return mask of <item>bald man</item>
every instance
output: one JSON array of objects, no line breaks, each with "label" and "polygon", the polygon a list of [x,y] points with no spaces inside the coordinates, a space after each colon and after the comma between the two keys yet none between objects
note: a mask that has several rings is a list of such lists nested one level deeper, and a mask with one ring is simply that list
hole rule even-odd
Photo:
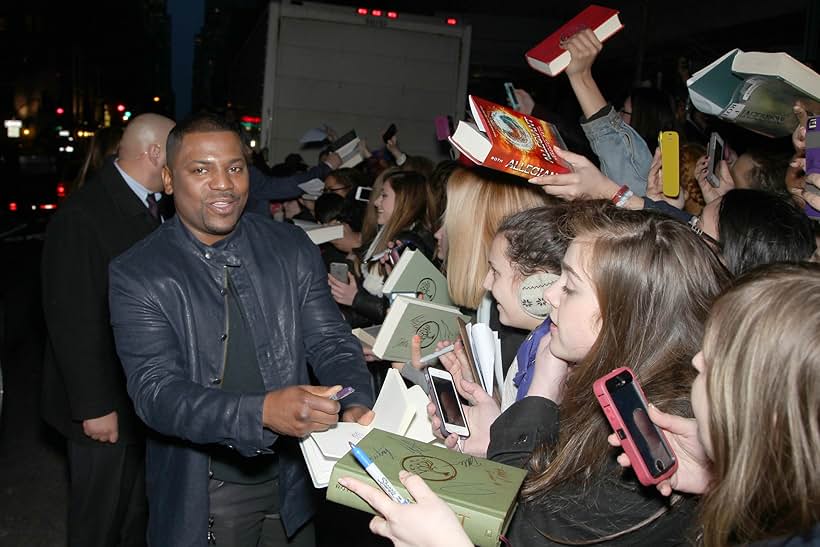
[{"label": "bald man", "polygon": [[116,157],[109,158],[92,180],[69,196],[49,224],[43,253],[42,270],[43,302],[48,334],[45,355],[42,406],[42,418],[66,437],[70,476],[68,545],[85,547],[127,545],[145,545],[147,514],[144,478],[144,433],[126,391],[122,367],[115,350],[108,309],[108,263],[157,228],[164,219],[158,211],[163,189],[161,173],[166,161],[166,139],[175,122],[162,116],[147,114],[134,118],[125,129]]}]

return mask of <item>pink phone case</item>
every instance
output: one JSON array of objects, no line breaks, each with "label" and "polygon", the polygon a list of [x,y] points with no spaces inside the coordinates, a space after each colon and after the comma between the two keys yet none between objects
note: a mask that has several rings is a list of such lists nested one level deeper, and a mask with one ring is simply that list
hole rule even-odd
[{"label": "pink phone case", "polygon": [[442,141],[446,141],[450,135],[450,131],[449,122],[447,116],[440,115],[435,117],[435,122],[436,134],[437,140]]},{"label": "pink phone case", "polygon": [[[633,382],[645,404],[646,398],[640,385],[631,369],[627,367],[621,367],[596,380],[593,386],[594,393],[603,411],[614,432],[618,434],[621,440],[621,446],[629,458],[636,475],[640,483],[645,486],[657,484],[673,475],[677,469],[678,463],[676,455],[673,465],[661,475],[657,477],[653,476],[643,458],[635,445],[631,434],[619,413],[606,386],[607,381],[626,371],[632,376]],[[675,455],[662,430],[658,428],[661,438],[671,454]]]}]

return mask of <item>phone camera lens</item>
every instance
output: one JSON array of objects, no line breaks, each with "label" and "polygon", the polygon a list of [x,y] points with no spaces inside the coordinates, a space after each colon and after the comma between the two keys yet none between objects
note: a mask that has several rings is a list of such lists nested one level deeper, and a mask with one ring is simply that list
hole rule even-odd
[{"label": "phone camera lens", "polygon": [[664,463],[659,459],[655,461],[655,463],[656,469],[660,472],[664,471],[665,467]]}]

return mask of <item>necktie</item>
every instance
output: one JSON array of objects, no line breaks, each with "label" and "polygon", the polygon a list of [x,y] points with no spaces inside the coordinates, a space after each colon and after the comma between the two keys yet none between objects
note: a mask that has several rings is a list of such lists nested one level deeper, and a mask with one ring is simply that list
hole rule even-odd
[{"label": "necktie", "polygon": [[154,194],[150,193],[146,198],[147,203],[149,212],[155,219],[159,220],[159,212],[157,199],[156,199]]}]

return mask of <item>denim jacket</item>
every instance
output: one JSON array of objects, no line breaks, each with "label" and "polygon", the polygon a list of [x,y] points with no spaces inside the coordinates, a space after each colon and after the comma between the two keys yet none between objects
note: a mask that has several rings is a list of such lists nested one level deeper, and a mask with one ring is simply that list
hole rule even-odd
[{"label": "denim jacket", "polygon": [[653,157],[652,153],[643,139],[632,127],[625,123],[612,105],[607,105],[603,110],[587,120],[582,120],[581,126],[593,150],[599,158],[601,170],[607,177],[620,184],[626,184],[637,196],[644,196],[646,192],[648,173]]},{"label": "denim jacket", "polygon": [[233,233],[213,246],[202,245],[176,216],[112,262],[110,269],[110,312],[117,349],[126,373],[128,391],[139,417],[156,433],[147,440],[146,479],[149,505],[148,543],[153,546],[204,547],[207,543],[209,458],[210,445],[223,444],[247,457],[274,451],[279,455],[280,505],[284,528],[290,536],[311,517],[315,509],[314,492],[295,438],[279,436],[262,426],[263,393],[229,393],[220,389],[227,342],[225,272],[228,268],[247,316],[265,391],[309,383],[307,360],[321,384],[353,386],[356,391],[341,404],[372,406],[373,395],[360,344],[351,334],[329,292],[325,268],[318,251],[299,228],[251,214],[243,215]]}]

